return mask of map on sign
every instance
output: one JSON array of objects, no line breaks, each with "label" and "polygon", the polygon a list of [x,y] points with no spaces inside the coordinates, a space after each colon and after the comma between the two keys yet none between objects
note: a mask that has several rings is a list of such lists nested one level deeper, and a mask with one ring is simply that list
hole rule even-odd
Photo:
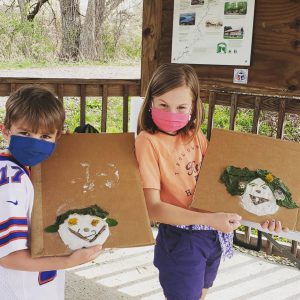
[{"label": "map on sign", "polygon": [[174,0],[173,32],[172,45],[172,63],[185,63],[215,65],[236,65],[249,66],[250,64],[255,0],[242,1],[210,0]]}]

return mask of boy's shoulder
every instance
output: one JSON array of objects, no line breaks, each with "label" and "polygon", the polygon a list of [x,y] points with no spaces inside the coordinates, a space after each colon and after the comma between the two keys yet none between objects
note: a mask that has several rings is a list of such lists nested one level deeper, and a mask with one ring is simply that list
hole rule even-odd
[{"label": "boy's shoulder", "polygon": [[0,186],[4,185],[5,184],[18,182],[19,183],[21,182],[21,178],[26,178],[30,181],[29,177],[30,173],[30,169],[18,163],[10,154],[4,153],[0,153],[0,182]]}]

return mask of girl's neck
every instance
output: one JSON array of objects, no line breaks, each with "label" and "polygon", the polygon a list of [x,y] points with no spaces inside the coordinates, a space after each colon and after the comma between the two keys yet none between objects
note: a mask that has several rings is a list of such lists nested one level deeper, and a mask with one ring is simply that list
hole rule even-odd
[{"label": "girl's neck", "polygon": [[162,133],[166,134],[170,136],[174,136],[178,135],[178,132],[167,132],[162,130],[158,128],[157,129],[158,131]]}]

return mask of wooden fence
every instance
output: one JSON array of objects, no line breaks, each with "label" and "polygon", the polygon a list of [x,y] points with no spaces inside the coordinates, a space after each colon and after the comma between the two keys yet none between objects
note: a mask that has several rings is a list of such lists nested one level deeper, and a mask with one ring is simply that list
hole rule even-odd
[{"label": "wooden fence", "polygon": [[[109,97],[122,97],[123,101],[123,133],[128,131],[129,110],[128,108],[130,96],[140,96],[141,84],[140,79],[130,80],[123,80],[109,79],[105,80],[99,79],[61,79],[45,78],[41,79],[23,78],[0,78],[0,96],[8,96],[11,92],[24,85],[35,84],[46,86],[54,92],[61,100],[65,97],[80,97],[80,125],[84,125],[86,118],[86,97],[101,97],[102,104],[101,119],[101,132],[106,132],[107,118],[107,108]],[[290,113],[300,115],[300,98],[294,97],[277,96],[255,93],[250,94],[248,93],[226,89],[214,89],[209,86],[205,86],[201,93],[203,102],[208,104],[208,112],[207,135],[209,140],[213,126],[213,118],[216,105],[230,106],[230,122],[229,129],[234,131],[237,112],[239,108],[253,109],[253,116],[252,133],[258,134],[259,120],[261,111],[270,111],[278,113],[278,118],[276,138],[282,139],[286,114]],[[255,243],[256,237],[251,236],[251,228],[247,228],[245,233],[238,233],[238,236],[248,243]],[[277,250],[272,248],[272,244],[268,241],[263,241],[264,250],[269,254],[279,254]],[[294,256],[300,257],[300,253],[297,241],[292,241],[292,245],[288,247]]]}]

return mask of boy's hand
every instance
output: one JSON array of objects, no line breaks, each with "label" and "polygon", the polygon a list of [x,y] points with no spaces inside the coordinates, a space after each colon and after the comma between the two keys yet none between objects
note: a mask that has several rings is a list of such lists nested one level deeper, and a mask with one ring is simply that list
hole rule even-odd
[{"label": "boy's hand", "polygon": [[229,233],[236,229],[240,226],[240,221],[242,218],[238,215],[239,214],[218,212],[219,213],[215,213],[211,214],[211,226],[218,230],[223,232],[225,233]]},{"label": "boy's hand", "polygon": [[65,129],[67,130],[64,130],[60,133],[63,134],[68,135],[72,133],[68,130],[70,129]]},{"label": "boy's hand", "polygon": [[93,260],[101,254],[102,246],[103,245],[98,245],[88,248],[84,248],[77,250],[71,254],[68,258],[68,267],[73,267],[82,264],[86,263]]},{"label": "boy's hand", "polygon": [[271,232],[279,233],[283,231],[286,232],[287,232],[290,230],[286,227],[282,227],[282,226],[281,222],[273,219],[271,220],[267,220],[261,224],[262,228]]}]

